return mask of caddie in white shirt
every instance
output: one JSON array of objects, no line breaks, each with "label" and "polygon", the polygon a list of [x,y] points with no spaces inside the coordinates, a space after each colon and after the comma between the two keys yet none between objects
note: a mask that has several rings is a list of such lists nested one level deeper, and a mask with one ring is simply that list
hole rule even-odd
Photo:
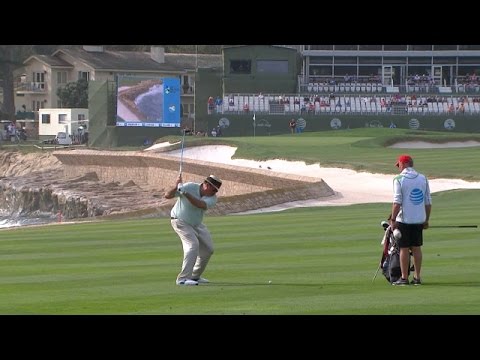
[{"label": "caddie in white shirt", "polygon": [[414,265],[414,275],[411,284],[416,285],[421,285],[421,279],[422,253],[421,247],[423,244],[423,230],[427,229],[431,211],[432,203],[430,190],[428,180],[426,176],[416,171],[413,167],[413,160],[411,156],[407,155],[400,155],[395,165],[400,169],[400,174],[396,176],[393,181],[393,198],[391,222],[392,229],[399,229],[402,237],[397,240],[400,250],[400,262],[402,275],[400,279],[392,284],[395,285],[408,285],[409,263],[410,251],[412,252]]}]

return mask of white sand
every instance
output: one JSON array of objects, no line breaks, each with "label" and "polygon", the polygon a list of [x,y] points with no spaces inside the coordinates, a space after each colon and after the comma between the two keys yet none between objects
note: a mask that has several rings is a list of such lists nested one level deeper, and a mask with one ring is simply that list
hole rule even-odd
[{"label": "white sand", "polygon": [[170,146],[173,145],[181,143],[180,141],[178,142],[172,143],[168,142],[164,142],[152,145],[151,147],[144,149],[144,151],[155,151],[157,149]]},{"label": "white sand", "polygon": [[[186,159],[195,159],[250,168],[257,168],[270,169],[277,172],[307,176],[322,179],[335,191],[336,195],[323,200],[301,201],[283,204],[253,212],[263,212],[278,211],[294,207],[333,206],[338,206],[365,203],[385,202],[389,204],[392,200],[392,183],[395,172],[390,175],[361,172],[339,168],[323,168],[320,164],[306,165],[305,162],[279,160],[257,161],[241,159],[231,159],[237,148],[221,145],[219,146],[204,146],[185,148],[183,156]],[[454,189],[480,189],[480,182],[469,182],[459,179],[429,179],[431,193]],[[180,149],[166,153],[172,156],[180,157]],[[426,145],[418,144],[418,148]],[[409,149],[416,144],[410,144]],[[444,148],[449,144],[443,144]]]}]

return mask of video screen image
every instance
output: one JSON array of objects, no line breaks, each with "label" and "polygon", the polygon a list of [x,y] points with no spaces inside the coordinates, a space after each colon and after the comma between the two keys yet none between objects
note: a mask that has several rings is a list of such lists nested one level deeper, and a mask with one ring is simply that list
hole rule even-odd
[{"label": "video screen image", "polygon": [[127,127],[180,127],[180,80],[177,78],[159,78],[147,77],[117,76],[117,114],[116,125]]}]

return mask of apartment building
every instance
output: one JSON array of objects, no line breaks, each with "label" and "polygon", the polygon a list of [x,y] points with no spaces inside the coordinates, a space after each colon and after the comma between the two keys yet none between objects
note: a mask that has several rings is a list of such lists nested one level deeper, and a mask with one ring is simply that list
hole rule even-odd
[{"label": "apartment building", "polygon": [[80,79],[102,81],[106,80],[115,81],[117,76],[176,77],[180,79],[182,91],[181,98],[181,104],[183,108],[183,117],[188,119],[194,115],[195,76],[197,68],[223,67],[221,55],[199,54],[183,54],[165,53],[163,47],[157,46],[152,46],[149,52],[113,51],[106,50],[103,46],[84,46],[76,49],[60,49],[49,55],[34,55],[25,60],[24,65],[25,70],[18,80],[15,93],[15,104],[18,114],[23,112],[25,118],[33,118],[38,121],[39,110],[43,108],[60,108],[64,107],[57,95],[57,90],[71,82],[75,82]]}]

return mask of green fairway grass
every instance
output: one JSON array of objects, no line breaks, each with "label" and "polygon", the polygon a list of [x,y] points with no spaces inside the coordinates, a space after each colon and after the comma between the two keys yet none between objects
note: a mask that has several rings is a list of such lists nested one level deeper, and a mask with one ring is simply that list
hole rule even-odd
[{"label": "green fairway grass", "polygon": [[[423,286],[392,287],[381,273],[371,282],[381,256],[383,229],[380,224],[389,211],[389,204],[369,204],[339,207],[303,208],[268,214],[208,217],[206,223],[212,231],[216,248],[205,276],[212,284],[189,287],[175,286],[175,278],[180,269],[182,256],[181,244],[171,228],[168,219],[153,219],[66,224],[14,229],[0,232],[0,314],[299,314],[480,314],[480,262],[479,229],[433,228],[425,231]],[[480,200],[480,190],[462,190],[433,195],[434,208],[430,225],[457,225],[476,224],[476,209]]]},{"label": "green fairway grass", "polygon": [[[0,231],[0,314],[122,314],[281,315],[294,314],[303,315],[480,314],[480,233],[478,228],[432,228],[424,231],[422,286],[395,287],[390,285],[381,273],[372,281],[381,257],[383,229],[379,223],[389,215],[391,203],[375,203],[338,207],[298,208],[280,212],[245,215],[206,216],[205,221],[213,236],[215,251],[204,275],[211,284],[187,287],[174,285],[183,257],[180,241],[166,218],[98,221],[5,229]],[[392,149],[385,146],[398,141],[428,140],[433,142],[478,140],[477,135],[436,133],[396,129],[357,129],[351,130],[251,138],[187,139],[187,145],[220,144],[239,146],[235,157],[259,160],[280,158],[396,175],[395,160],[399,153],[410,153],[414,158],[416,168],[431,178],[440,177],[480,180],[479,148],[423,149]],[[430,225],[478,225],[478,209],[480,190],[453,190],[433,194],[433,207]]]}]

